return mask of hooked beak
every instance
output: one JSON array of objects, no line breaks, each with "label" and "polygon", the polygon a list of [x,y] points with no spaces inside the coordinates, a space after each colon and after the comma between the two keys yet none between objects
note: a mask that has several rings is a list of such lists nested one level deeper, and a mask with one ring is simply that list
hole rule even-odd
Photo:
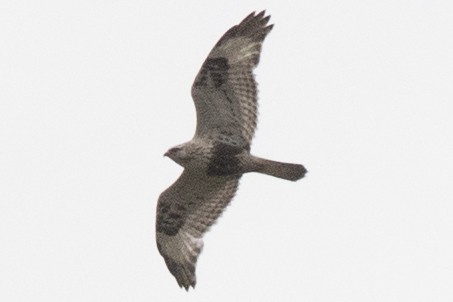
[{"label": "hooked beak", "polygon": [[163,156],[166,157],[168,157],[170,153],[170,151],[166,151],[168,152],[165,152]]}]

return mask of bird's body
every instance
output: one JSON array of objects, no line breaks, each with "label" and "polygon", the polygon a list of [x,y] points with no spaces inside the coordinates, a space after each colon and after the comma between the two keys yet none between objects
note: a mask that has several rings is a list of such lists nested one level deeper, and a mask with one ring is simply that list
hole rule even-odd
[{"label": "bird's body", "polygon": [[196,284],[195,271],[197,258],[203,246],[202,236],[218,218],[234,196],[238,187],[239,180],[244,173],[256,172],[294,181],[303,177],[307,171],[302,165],[277,162],[257,157],[250,153],[250,147],[257,123],[257,90],[253,72],[259,60],[262,42],[274,25],[266,25],[270,18],[262,12],[256,15],[252,13],[239,24],[228,30],[215,46],[204,63],[192,86],[192,96],[197,110],[197,125],[195,135],[192,140],[172,148],[165,154],[185,169],[176,182],[160,195],[157,208],[156,229],[156,239],[158,248],[170,271],[175,277],[179,285],[187,289]]}]

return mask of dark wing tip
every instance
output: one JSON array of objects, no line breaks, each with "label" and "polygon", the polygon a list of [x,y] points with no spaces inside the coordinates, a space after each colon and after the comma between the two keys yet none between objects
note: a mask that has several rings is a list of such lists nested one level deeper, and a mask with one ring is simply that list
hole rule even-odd
[{"label": "dark wing tip", "polygon": [[265,9],[257,14],[254,12],[251,13],[238,24],[237,27],[241,28],[252,27],[256,28],[257,27],[265,27],[266,25],[269,21],[271,17],[270,15],[265,16]]},{"label": "dark wing tip", "polygon": [[265,16],[265,9],[257,14],[254,12],[251,13],[242,20],[238,25],[234,26],[227,31],[217,43],[216,46],[218,46],[230,38],[245,36],[251,37],[256,39],[263,40],[273,27],[273,24],[267,25],[270,19],[271,15]]},{"label": "dark wing tip", "polygon": [[266,23],[269,21],[270,17],[270,15],[269,15],[265,17],[265,15],[266,11],[264,10],[263,10],[255,16],[255,19],[259,20],[262,25],[268,24]]},{"label": "dark wing tip", "polygon": [[194,290],[195,289],[195,285],[197,284],[194,283],[192,284],[179,284],[180,287],[183,288],[188,292],[191,286]]},{"label": "dark wing tip", "polygon": [[196,283],[195,266],[194,264],[184,263],[179,263],[175,261],[169,257],[165,255],[163,255],[168,268],[171,273],[175,278],[178,284],[181,288],[185,288],[186,291],[188,291],[190,287],[195,288]]},{"label": "dark wing tip", "polygon": [[252,12],[243,19],[240,23],[240,24],[246,22],[247,22],[255,17],[255,13],[257,12],[254,11]]},{"label": "dark wing tip", "polygon": [[178,286],[179,284],[180,288],[183,288],[188,292],[191,286],[194,290],[195,289],[196,283],[195,279],[188,282],[180,282],[177,278]]}]

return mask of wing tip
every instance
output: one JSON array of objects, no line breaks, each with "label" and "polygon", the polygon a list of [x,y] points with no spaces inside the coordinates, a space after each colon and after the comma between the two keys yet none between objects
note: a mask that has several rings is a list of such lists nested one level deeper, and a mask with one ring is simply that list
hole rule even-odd
[{"label": "wing tip", "polygon": [[272,29],[273,24],[271,24],[267,26],[265,26],[269,21],[271,17],[271,15],[266,15],[266,10],[263,10],[258,13],[255,11],[252,12],[243,19],[238,25],[238,26],[243,27],[241,26],[246,26],[250,23],[253,23],[253,25],[259,25],[260,27],[264,27],[266,28],[271,27]]},{"label": "wing tip", "polygon": [[272,15],[265,15],[267,10],[263,10],[257,14],[255,11],[250,14],[240,23],[237,26],[238,31],[243,34],[247,35],[251,35],[263,41],[267,35],[273,28],[275,24],[268,24]]},{"label": "wing tip", "polygon": [[180,288],[184,288],[187,292],[191,286],[195,289],[196,282],[195,265],[190,264],[186,263],[178,263],[169,257],[164,256],[165,261],[169,270],[176,280]]},{"label": "wing tip", "polygon": [[195,289],[196,283],[197,282],[189,283],[191,284],[185,283],[186,284],[180,283],[178,281],[178,286],[179,284],[180,288],[184,288],[187,293],[192,286],[193,291]]},{"label": "wing tip", "polygon": [[265,10],[263,10],[257,14],[256,11],[254,11],[248,15],[238,24],[229,29],[220,39],[216,44],[215,47],[222,45],[224,42],[230,38],[237,37],[247,37],[253,39],[253,40],[262,42],[270,31],[273,29],[274,24],[267,25],[270,19],[270,15],[265,16]]}]

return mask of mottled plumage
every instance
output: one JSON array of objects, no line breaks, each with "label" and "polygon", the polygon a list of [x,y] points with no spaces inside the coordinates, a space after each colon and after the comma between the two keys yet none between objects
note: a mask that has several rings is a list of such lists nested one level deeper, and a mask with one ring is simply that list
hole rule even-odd
[{"label": "mottled plumage", "polygon": [[258,14],[253,13],[247,16],[243,21],[226,32],[213,48],[202,66],[192,86],[192,95],[197,113],[197,123],[195,135],[191,141],[172,148],[165,154],[185,169],[176,182],[161,194],[158,201],[156,224],[156,240],[159,251],[164,258],[168,268],[175,277],[179,285],[187,289],[196,285],[195,271],[197,259],[203,247],[203,235],[218,218],[234,196],[238,187],[239,180],[245,172],[258,172],[293,181],[300,179],[305,175],[306,171],[302,165],[277,162],[250,155],[250,147],[257,123],[257,85],[254,78],[253,70],[259,62],[262,43],[274,25],[267,25],[270,18],[263,11]]}]

